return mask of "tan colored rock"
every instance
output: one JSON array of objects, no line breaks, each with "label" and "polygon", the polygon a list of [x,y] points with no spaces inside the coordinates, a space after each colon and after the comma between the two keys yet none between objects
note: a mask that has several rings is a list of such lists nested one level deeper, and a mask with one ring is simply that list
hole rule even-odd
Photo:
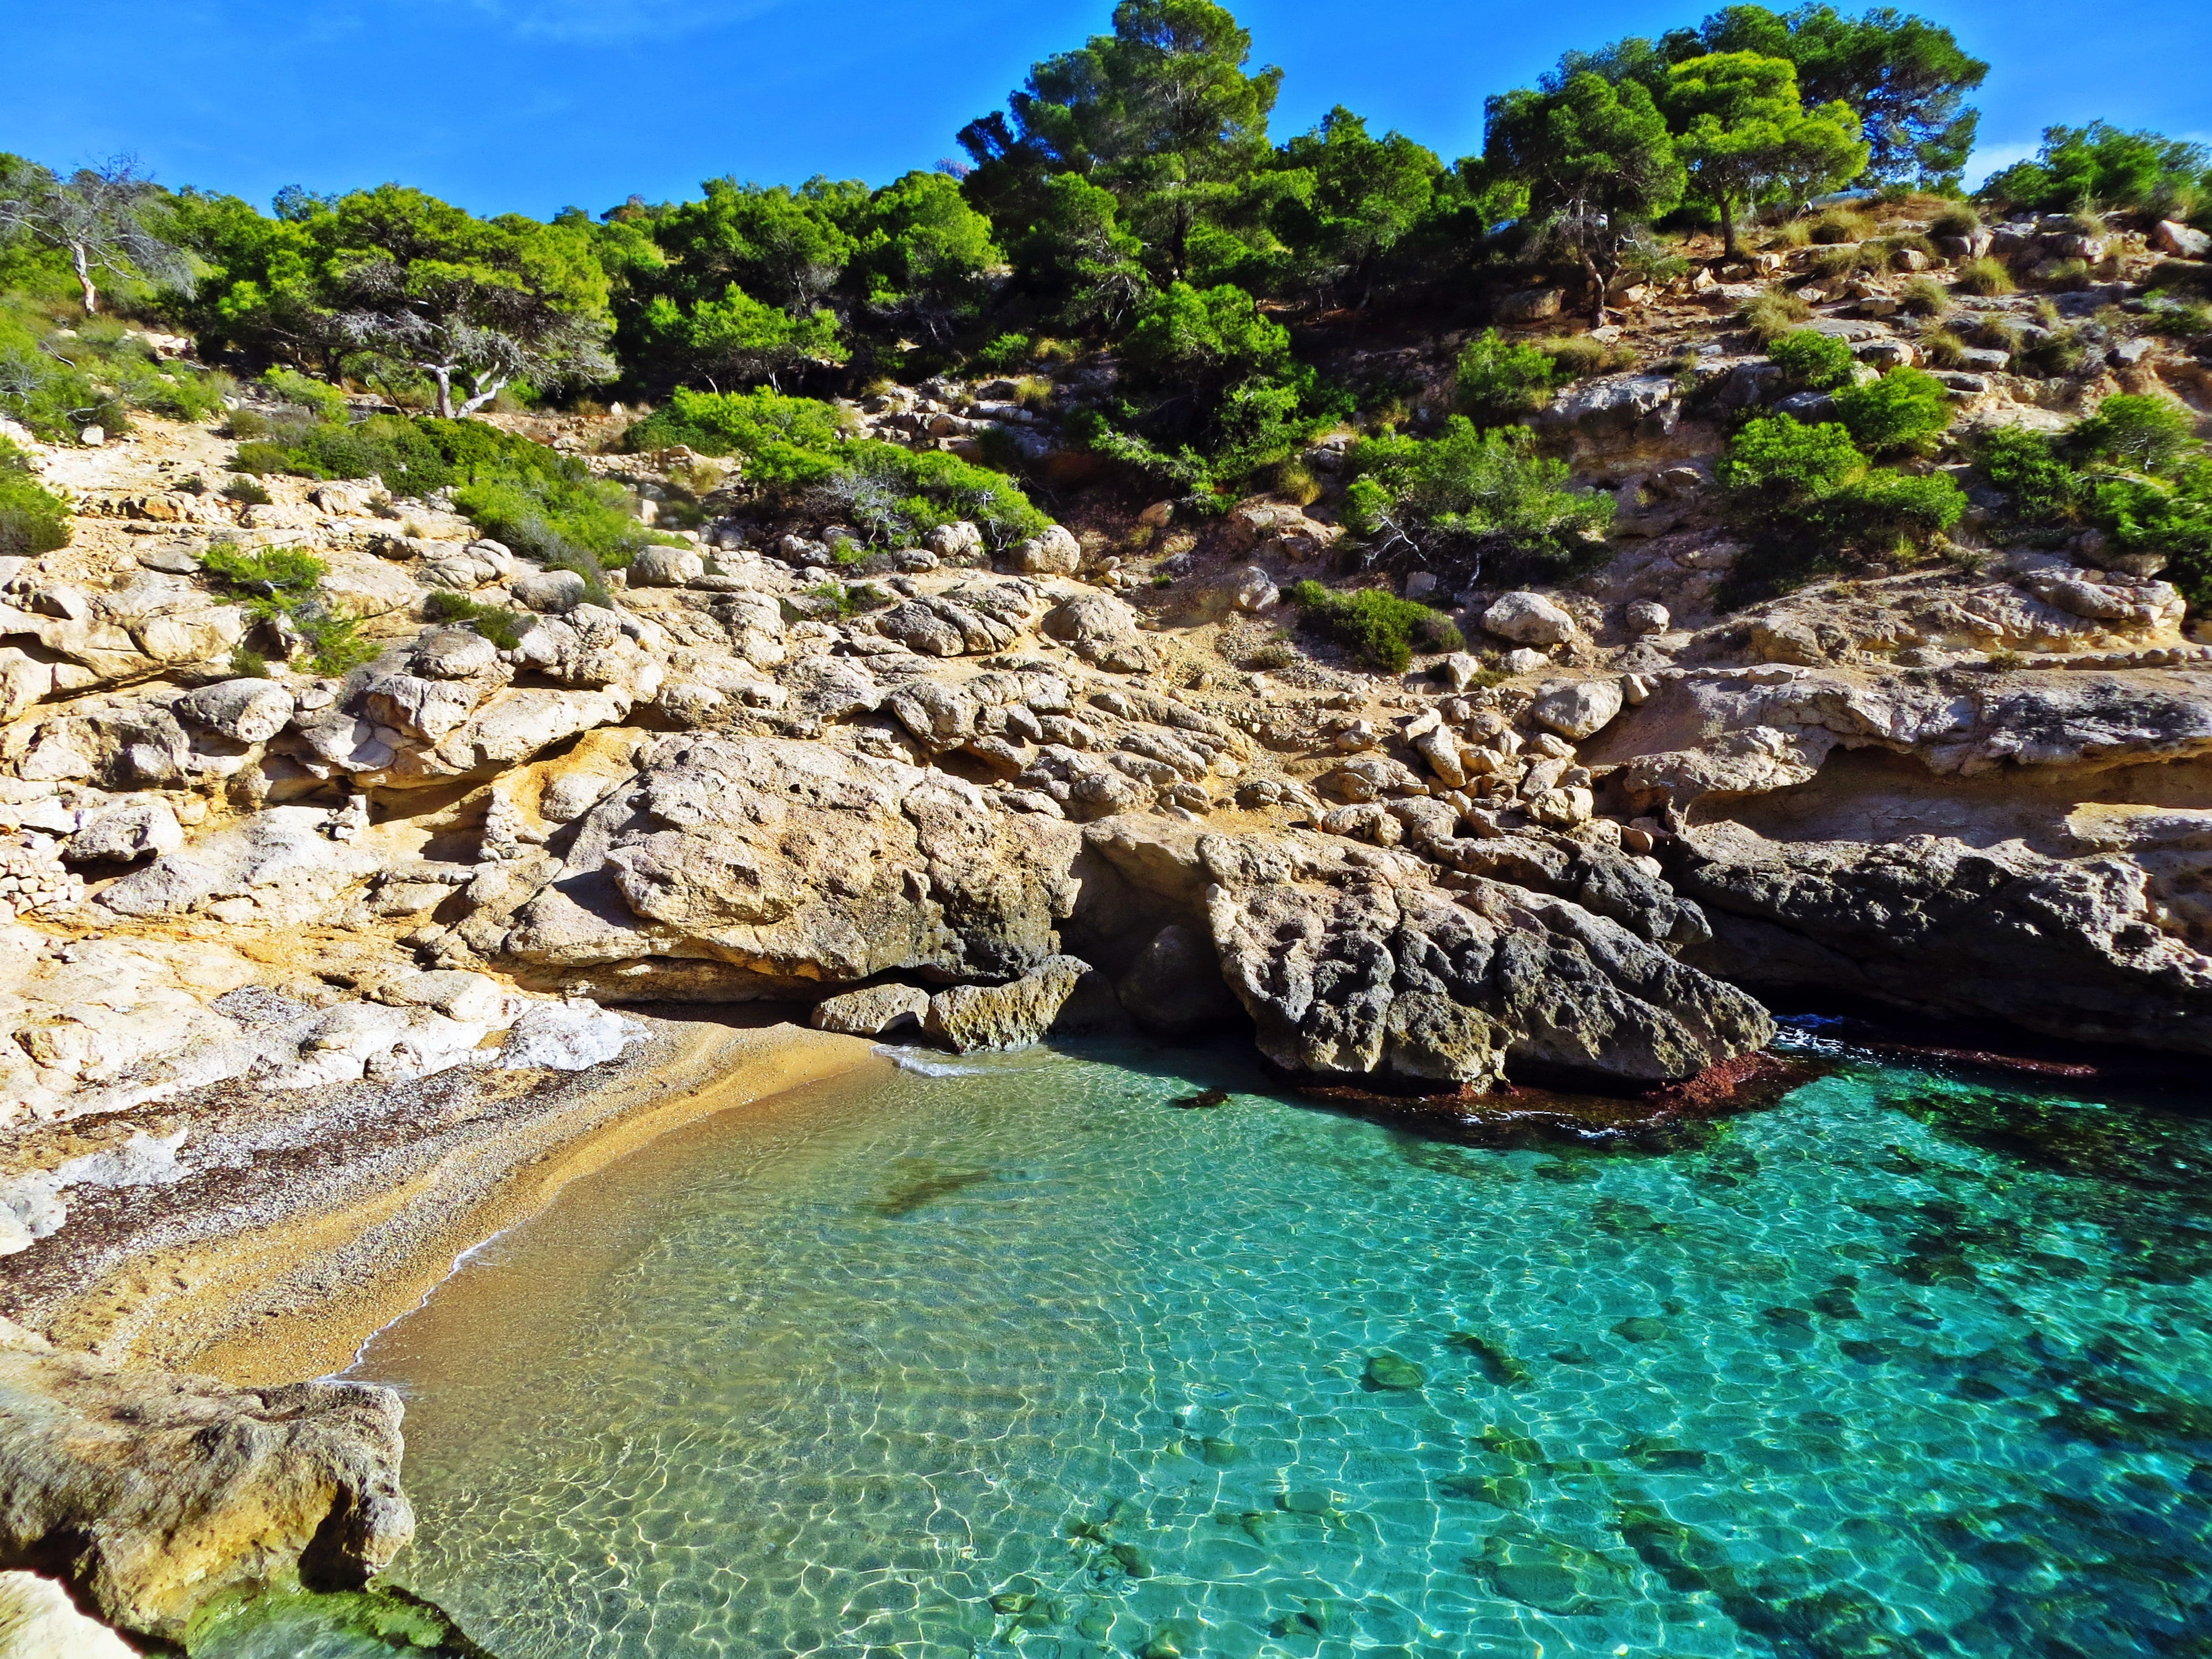
[{"label": "tan colored rock", "polygon": [[815,1006],[807,1022],[814,1029],[862,1037],[878,1037],[902,1025],[912,1024],[918,1031],[933,1000],[927,992],[909,985],[894,983],[862,988],[826,999]]},{"label": "tan colored rock", "polygon": [[1020,979],[999,986],[959,985],[930,997],[924,1027],[927,1034],[960,1053],[1018,1048],[1034,1044],[1055,1028],[1086,979],[1103,981],[1087,963],[1072,956],[1052,956]]},{"label": "tan colored rock", "polygon": [[88,1355],[18,1348],[0,1356],[0,1560],[49,1562],[66,1577],[76,1596],[119,1629],[179,1644],[194,1612],[220,1595],[272,1587],[295,1574],[323,1588],[356,1588],[387,1565],[413,1534],[414,1516],[399,1487],[401,1401],[389,1389],[317,1382],[265,1389],[236,1389],[206,1377],[119,1368]]}]

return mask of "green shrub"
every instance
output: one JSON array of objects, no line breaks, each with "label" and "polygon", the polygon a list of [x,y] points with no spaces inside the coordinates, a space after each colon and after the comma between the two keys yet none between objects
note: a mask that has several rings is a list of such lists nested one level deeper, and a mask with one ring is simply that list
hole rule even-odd
[{"label": "green shrub", "polygon": [[1455,394],[1456,405],[1479,426],[1504,425],[1522,420],[1541,406],[1565,375],[1553,357],[1535,345],[1503,339],[1493,327],[1465,345],[1456,364]]},{"label": "green shrub", "polygon": [[501,649],[514,649],[534,624],[534,618],[512,610],[487,604],[453,590],[434,590],[423,604],[426,618],[434,622],[454,622],[468,626]]},{"label": "green shrub", "polygon": [[233,544],[217,543],[198,554],[203,568],[240,599],[249,614],[265,620],[285,619],[304,641],[314,672],[327,676],[342,674],[374,655],[374,646],[360,637],[360,620],[334,610],[319,597],[318,586],[328,567],[301,548],[276,548],[247,551]]},{"label": "green shrub", "polygon": [[226,483],[219,493],[226,499],[242,505],[270,505],[272,501],[271,495],[258,477],[248,473],[240,473]]},{"label": "green shrub", "polygon": [[1633,368],[1638,359],[1635,349],[1623,343],[1609,344],[1584,335],[1556,337],[1541,341],[1537,348],[1553,362],[1556,380],[1565,381]]},{"label": "green shrub", "polygon": [[1955,238],[1972,238],[1982,229],[1979,215],[1965,204],[1955,204],[1943,209],[1934,216],[1929,227],[1929,234],[1934,237]]},{"label": "green shrub", "polygon": [[1404,671],[1415,647],[1425,652],[1449,652],[1464,648],[1464,637],[1449,617],[1430,607],[1374,588],[1339,594],[1309,579],[1294,585],[1285,596],[1303,611],[1308,622],[1356,653],[1367,665],[1392,673]]},{"label": "green shrub", "polygon": [[2194,446],[2194,420],[2187,410],[2177,404],[2156,397],[2124,394],[2107,398],[2094,414],[2078,422],[2069,435],[2069,448],[2086,459],[2150,471],[2162,471]]},{"label": "green shrub", "polygon": [[2091,494],[2087,481],[2060,456],[2051,441],[2044,434],[2009,427],[1991,431],[1982,441],[1978,458],[1983,471],[1995,487],[2012,496],[2014,516],[2031,523],[2058,522],[2076,518]]},{"label": "green shrub", "polygon": [[1958,268],[1954,277],[1954,286],[1960,293],[1985,297],[2006,295],[2015,291],[2009,270],[1999,259],[1985,256],[1966,262]]},{"label": "green shrub", "polygon": [[2212,306],[2185,300],[2160,289],[2146,295],[2146,308],[2142,321],[2147,331],[2175,338],[2193,338],[2212,333]]},{"label": "green shrub", "polygon": [[1768,343],[1768,356],[1784,370],[1790,388],[1826,391],[1850,383],[1856,362],[1846,339],[1807,328],[1790,333]]},{"label": "green shrub", "polygon": [[764,390],[742,393],[712,393],[678,388],[667,404],[628,429],[623,446],[634,453],[683,445],[704,454],[742,457],[747,483],[772,490],[799,489],[819,483],[836,470],[836,451],[848,435],[849,419],[833,404]]},{"label": "green shrub", "polygon": [[1000,335],[975,353],[969,362],[975,369],[987,373],[1010,374],[1028,365],[1033,361],[1031,337],[1018,331]]},{"label": "green shrub", "polygon": [[1370,543],[1386,544],[1398,536],[1419,544],[1443,545],[1500,539],[1554,570],[1563,570],[1601,554],[1615,507],[1611,496],[1568,488],[1568,465],[1534,453],[1534,435],[1523,428],[1482,432],[1464,417],[1454,416],[1435,440],[1395,436],[1364,440],[1350,451],[1346,523]]},{"label": "green shrub", "polygon": [[1965,360],[1966,343],[1956,332],[1946,328],[1932,328],[1920,335],[1917,343],[1921,356],[1932,366],[1943,368],[1957,368]]},{"label": "green shrub", "polygon": [[1749,421],[1732,439],[1716,472],[1726,510],[1753,542],[1722,597],[1729,604],[1796,586],[1852,555],[1887,554],[1918,547],[1956,525],[1966,507],[1964,494],[1946,474],[1917,477],[1870,467],[1844,427],[1831,423],[1806,426],[1784,415]]},{"label": "green shrub", "polygon": [[1954,411],[1947,389],[1935,377],[1917,369],[1901,367],[1868,384],[1841,388],[1834,395],[1838,416],[1859,447],[1871,455],[1926,453],[1952,422]]},{"label": "green shrub", "polygon": [[285,401],[311,411],[319,422],[334,424],[344,422],[349,410],[343,394],[336,387],[286,368],[275,368],[264,374],[260,382]]},{"label": "green shrub", "polygon": [[2014,369],[2017,372],[2040,378],[2054,378],[2070,374],[2081,366],[2089,351],[2077,330],[2068,328],[2048,328],[2038,337],[2023,342],[2014,354]]},{"label": "green shrub", "polygon": [[1771,287],[1746,304],[1739,316],[1744,325],[1760,343],[1771,343],[1795,329],[1810,316],[1810,306],[1799,296],[1778,287]]},{"label": "green shrub", "polygon": [[21,556],[52,551],[66,545],[70,537],[67,504],[40,484],[23,451],[0,438],[0,555]]}]

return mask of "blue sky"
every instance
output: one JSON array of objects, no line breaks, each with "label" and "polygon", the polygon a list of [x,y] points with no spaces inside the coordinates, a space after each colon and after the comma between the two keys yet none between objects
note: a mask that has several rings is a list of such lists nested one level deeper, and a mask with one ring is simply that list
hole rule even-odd
[{"label": "blue sky", "polygon": [[[87,9],[0,0],[14,69],[0,112],[0,146],[62,167],[132,152],[164,182],[234,191],[261,204],[287,182],[331,191],[399,179],[483,212],[610,207],[635,191],[653,199],[691,195],[708,175],[793,182],[817,172],[878,183],[955,152],[959,125],[1001,100],[1032,61],[1107,26],[1112,0],[110,0]],[[1255,36],[1255,57],[1288,72],[1276,132],[1301,131],[1340,101],[1452,157],[1480,149],[1483,97],[1531,79],[1566,48],[1695,21],[1711,2],[1669,9],[1609,1],[1530,6],[1521,0],[1244,0],[1232,6]],[[2140,0],[2119,6],[2027,0],[1904,2],[1951,27],[1994,68],[1982,95],[1984,165],[2031,154],[2041,126],[2099,118],[2212,141],[2212,2]]]}]

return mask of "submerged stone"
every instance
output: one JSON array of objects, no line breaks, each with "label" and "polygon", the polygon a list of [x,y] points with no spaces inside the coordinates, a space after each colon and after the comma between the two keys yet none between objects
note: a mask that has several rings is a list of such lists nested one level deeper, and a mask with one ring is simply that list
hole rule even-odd
[{"label": "submerged stone", "polygon": [[1506,1389],[1527,1386],[1534,1379],[1531,1372],[1504,1347],[1475,1333],[1456,1332],[1447,1339],[1449,1344],[1472,1355],[1486,1378],[1494,1385]]},{"label": "submerged stone", "polygon": [[1421,1366],[1395,1353],[1385,1351],[1369,1356],[1364,1372],[1365,1381],[1370,1389],[1386,1391],[1412,1391],[1422,1389],[1425,1382],[1425,1372]]},{"label": "submerged stone", "polygon": [[1611,1328],[1613,1333],[1629,1342],[1642,1343],[1663,1339],[1668,1334],[1667,1327],[1661,1320],[1648,1316],[1632,1316],[1620,1321]]},{"label": "submerged stone", "polygon": [[1176,1107],[1186,1109],[1218,1108],[1228,1104],[1231,1097],[1227,1091],[1214,1089],[1182,1097],[1173,1103]]}]

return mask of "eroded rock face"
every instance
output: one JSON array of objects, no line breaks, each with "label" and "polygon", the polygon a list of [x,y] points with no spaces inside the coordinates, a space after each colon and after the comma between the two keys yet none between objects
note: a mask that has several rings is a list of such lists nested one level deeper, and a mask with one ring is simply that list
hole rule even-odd
[{"label": "eroded rock face", "polygon": [[754,976],[763,994],[850,986],[882,975],[926,970],[950,978],[1017,976],[1056,952],[1055,925],[1073,903],[1078,831],[1049,817],[1002,810],[975,787],[945,774],[792,739],[689,735],[665,739],[645,757],[639,774],[586,815],[571,852],[515,915],[503,949],[520,963],[576,966],[648,958],[715,960]]},{"label": "eroded rock face", "polygon": [[1715,938],[1694,954],[1738,981],[1766,991],[1838,990],[1911,1010],[1993,1018],[2056,1036],[2212,1054],[2212,963],[2160,927],[2142,864],[2114,855],[2060,860],[2013,843],[1980,848],[1948,836],[1915,836],[1888,846],[1854,842],[1773,842],[1736,823],[1692,830],[1674,879],[1703,906]]},{"label": "eroded rock face", "polygon": [[1205,905],[1225,980],[1256,1024],[1258,1045],[1273,1062],[1298,1074],[1431,1085],[1486,1085],[1503,1079],[1509,1063],[1634,1086],[1670,1082],[1762,1045],[1772,1033],[1767,1014],[1751,998],[1684,964],[1618,923],[1576,904],[1475,876],[1450,890],[1431,884],[1418,860],[1384,854],[1316,859],[1279,843],[1208,836],[1200,853],[1214,880]]},{"label": "eroded rock face", "polygon": [[161,1641],[179,1642],[195,1610],[228,1591],[253,1591],[295,1575],[314,1588],[356,1588],[387,1565],[412,1536],[415,1518],[399,1487],[401,1401],[389,1389],[314,1382],[271,1389],[239,1390],[205,1377],[114,1367],[91,1356],[20,1346],[0,1351],[0,1567],[36,1566],[67,1580],[78,1596],[117,1627]]}]

